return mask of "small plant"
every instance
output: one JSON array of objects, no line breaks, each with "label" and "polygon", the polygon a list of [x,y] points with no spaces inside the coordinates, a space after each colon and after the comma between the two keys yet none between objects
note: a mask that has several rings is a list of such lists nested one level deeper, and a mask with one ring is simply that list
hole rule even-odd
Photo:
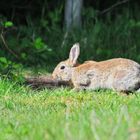
[{"label": "small plant", "polygon": [[5,28],[12,27],[13,26],[13,22],[9,21],[7,21],[3,23]]},{"label": "small plant", "polygon": [[0,77],[3,78],[7,78],[13,80],[20,80],[20,82],[23,78],[21,71],[22,65],[18,64],[15,63],[9,60],[4,57],[0,57]]},{"label": "small plant", "polygon": [[33,43],[33,45],[35,48],[36,49],[40,52],[41,51],[46,50],[51,52],[52,50],[52,49],[48,47],[48,45],[44,43],[41,37],[39,37],[35,39]]}]

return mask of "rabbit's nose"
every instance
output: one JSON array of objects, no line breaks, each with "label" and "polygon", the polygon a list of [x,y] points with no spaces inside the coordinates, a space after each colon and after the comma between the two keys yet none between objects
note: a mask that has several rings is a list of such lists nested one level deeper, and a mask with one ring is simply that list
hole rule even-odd
[{"label": "rabbit's nose", "polygon": [[52,73],[52,77],[55,78],[57,78],[57,75],[54,73]]},{"label": "rabbit's nose", "polygon": [[57,74],[53,73],[52,76],[54,78],[58,80],[62,80],[61,79]]}]

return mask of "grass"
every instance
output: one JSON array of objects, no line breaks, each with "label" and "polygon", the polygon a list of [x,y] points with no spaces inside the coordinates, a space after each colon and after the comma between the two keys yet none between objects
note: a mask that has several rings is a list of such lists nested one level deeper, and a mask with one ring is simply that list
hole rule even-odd
[{"label": "grass", "polygon": [[140,139],[140,108],[140,94],[134,94],[127,96],[119,96],[115,92],[108,90],[93,91],[76,93],[67,88],[62,88],[51,90],[46,89],[38,91],[33,90],[28,87],[21,86],[10,82],[1,80],[0,83],[0,138],[3,140],[65,140],[63,139],[70,140],[122,140],[127,139],[132,140],[136,140]]}]

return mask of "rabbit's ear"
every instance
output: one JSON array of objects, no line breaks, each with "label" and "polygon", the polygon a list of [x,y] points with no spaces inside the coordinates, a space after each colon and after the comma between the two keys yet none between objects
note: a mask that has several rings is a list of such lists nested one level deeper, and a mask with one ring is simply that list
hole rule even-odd
[{"label": "rabbit's ear", "polygon": [[80,50],[79,43],[75,43],[71,49],[69,55],[69,59],[71,63],[73,66],[76,65],[78,57],[80,53]]}]

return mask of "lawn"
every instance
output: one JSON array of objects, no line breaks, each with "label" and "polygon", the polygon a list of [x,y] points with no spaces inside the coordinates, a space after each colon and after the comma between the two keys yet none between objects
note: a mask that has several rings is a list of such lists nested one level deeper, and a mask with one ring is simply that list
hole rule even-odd
[{"label": "lawn", "polygon": [[104,90],[81,92],[77,93],[68,88],[63,88],[55,89],[51,90],[45,89],[39,91],[30,89],[32,88],[19,85],[16,83],[12,83],[8,81],[1,80],[0,83],[0,139],[3,140],[128,140],[140,140],[140,94],[132,94],[128,96],[119,95],[118,96],[116,92],[108,90]]}]

